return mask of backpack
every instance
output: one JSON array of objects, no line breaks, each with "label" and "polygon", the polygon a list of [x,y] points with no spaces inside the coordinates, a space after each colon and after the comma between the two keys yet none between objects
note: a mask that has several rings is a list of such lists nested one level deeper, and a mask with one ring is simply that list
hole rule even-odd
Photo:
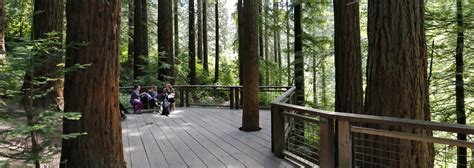
[{"label": "backpack", "polygon": [[170,112],[168,99],[166,96],[163,100],[162,105],[162,110],[163,108],[162,115],[168,115]]}]

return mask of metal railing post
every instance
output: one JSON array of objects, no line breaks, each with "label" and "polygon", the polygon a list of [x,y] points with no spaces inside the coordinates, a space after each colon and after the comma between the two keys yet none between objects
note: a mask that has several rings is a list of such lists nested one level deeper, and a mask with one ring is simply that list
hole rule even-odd
[{"label": "metal railing post", "polygon": [[347,167],[352,167],[352,153],[353,155],[352,148],[352,140],[350,130],[350,122],[346,120],[339,120],[337,121],[338,127],[337,125],[338,131],[338,167],[344,168]]},{"label": "metal railing post", "polygon": [[242,91],[242,88],[238,87],[240,88],[236,88],[235,97],[235,109],[240,109],[241,102],[240,100],[242,99],[240,99]]},{"label": "metal railing post", "polygon": [[234,101],[235,95],[234,97],[235,92],[235,88],[233,87],[229,87],[229,93],[230,91],[229,97],[230,105],[230,109],[235,109],[235,105]]},{"label": "metal railing post", "polygon": [[335,161],[334,150],[335,146],[334,141],[334,119],[321,117],[320,120],[320,163],[319,167],[330,168],[334,168],[335,166]]},{"label": "metal railing post", "polygon": [[275,156],[282,158],[284,157],[283,152],[283,150],[285,146],[285,137],[284,122],[283,109],[275,107],[276,106],[271,106],[271,142],[272,144],[271,149]]},{"label": "metal railing post", "polygon": [[184,97],[185,95],[183,94],[185,94],[184,91],[183,87],[180,87],[179,90],[180,94],[180,98],[179,107],[184,107],[184,100],[185,102]]},{"label": "metal railing post", "polygon": [[185,101],[186,107],[190,107],[189,99],[190,95],[190,88],[189,87],[185,87],[185,92],[186,96],[185,97]]}]

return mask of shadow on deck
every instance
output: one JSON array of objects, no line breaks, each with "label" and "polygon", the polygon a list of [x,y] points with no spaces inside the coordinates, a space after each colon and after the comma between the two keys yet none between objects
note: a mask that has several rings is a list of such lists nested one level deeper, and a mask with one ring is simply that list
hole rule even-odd
[{"label": "shadow on deck", "polygon": [[127,167],[133,168],[156,167],[170,167],[174,168],[189,167],[291,167],[296,166],[285,160],[275,157],[271,151],[271,126],[270,111],[261,110],[260,115],[260,125],[263,129],[258,132],[244,132],[237,130],[241,125],[242,110],[234,110],[214,108],[177,108],[169,117],[153,114],[128,115],[128,119],[122,122],[122,134],[125,159],[127,163]]}]

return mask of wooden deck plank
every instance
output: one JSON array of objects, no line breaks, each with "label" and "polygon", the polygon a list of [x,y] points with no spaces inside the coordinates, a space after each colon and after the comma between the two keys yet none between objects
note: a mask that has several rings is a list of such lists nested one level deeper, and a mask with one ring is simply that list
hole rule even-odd
[{"label": "wooden deck plank", "polygon": [[146,121],[143,115],[141,115],[141,119],[136,121],[143,122],[144,125],[141,127],[139,127],[139,132],[140,132],[147,156],[149,162],[152,168],[153,167],[169,167],[160,148],[158,144],[151,133],[150,128],[154,123],[155,122]]},{"label": "wooden deck plank", "polygon": [[225,165],[211,153],[207,150],[191,136],[178,125],[176,125],[172,120],[171,122],[171,118],[176,118],[176,116],[174,116],[166,119],[164,119],[165,123],[170,126],[170,127],[177,136],[179,138],[202,160],[207,167],[217,167],[215,168],[225,167]]},{"label": "wooden deck plank", "polygon": [[[205,127],[212,132],[216,133],[217,135],[220,134],[223,139],[249,156],[249,157],[254,158],[260,163],[266,166],[271,167],[288,167],[289,163],[278,158],[274,157],[270,150],[262,148],[261,145],[255,142],[252,142],[252,139],[246,137],[247,133],[240,131],[236,128],[232,130],[228,128],[224,130],[225,124],[219,122],[207,120],[213,117],[209,117],[199,116],[198,111],[194,108],[186,115],[192,116],[194,122],[202,123]],[[263,150],[257,150],[261,148]]]},{"label": "wooden deck plank", "polygon": [[162,121],[152,119],[153,116],[147,116],[143,119],[147,122],[155,122],[155,124],[154,124],[149,128],[156,142],[157,143],[158,143],[166,161],[168,164],[168,166],[172,168],[177,167],[187,167],[186,163],[184,161],[180,155],[175,149],[168,138],[165,135],[162,131],[160,127],[162,125],[163,125]]},{"label": "wooden deck plank", "polygon": [[[215,135],[200,124],[193,121],[187,117],[181,117],[183,118],[178,118],[183,121],[181,122],[188,123],[192,123],[193,125],[192,129],[193,128],[196,134],[202,135],[203,137],[207,138],[207,141],[212,142],[211,146],[214,146],[221,150],[226,154],[222,154],[223,156],[228,155],[229,155],[234,159],[238,161],[239,162],[227,165],[230,167],[235,167],[233,166],[231,165],[238,165],[236,167],[240,167],[238,163],[245,165],[243,166],[250,167],[263,167],[265,166],[259,164],[258,162],[244,154],[241,151],[225,141],[224,141],[220,135]],[[225,159],[225,157],[222,158]],[[205,139],[204,142],[206,141]]]},{"label": "wooden deck plank", "polygon": [[[265,136],[264,138],[270,141],[271,137],[271,121],[264,118],[270,117],[270,115],[269,111],[263,110],[261,110],[260,113],[260,125],[262,129],[260,132],[263,132]],[[227,109],[223,110],[219,109],[210,109],[208,110],[214,111],[219,110],[219,113],[215,113],[223,117],[228,118],[230,117],[231,121],[238,124],[239,125],[241,125],[241,120],[235,120],[236,116],[239,119],[241,119],[242,115],[242,110],[231,110]]]},{"label": "wooden deck plank", "polygon": [[139,128],[139,124],[137,124],[137,118],[140,116],[131,116],[131,122],[129,122],[129,131],[130,129],[129,136],[129,140],[131,159],[131,167],[134,168],[141,168],[150,167],[146,154],[143,142],[138,128]]},{"label": "wooden deck plank", "polygon": [[260,122],[261,122],[262,131],[254,132],[243,132],[237,129],[241,126],[241,118],[242,112],[238,110],[234,110],[213,108],[192,108],[179,108],[168,117],[151,114],[131,115],[128,120],[122,122],[123,130],[124,157],[127,159],[127,166],[136,168],[147,167],[237,167],[296,167],[292,163],[274,156],[271,152],[270,148],[271,144],[270,139],[270,112],[261,112]]},{"label": "wooden deck plank", "polygon": [[[184,143],[172,130],[171,126],[166,124],[165,122],[160,122],[164,124],[160,127],[164,134],[168,139],[170,141],[174,148],[180,155],[186,164],[187,166],[192,167],[206,167],[206,166],[202,160]],[[162,117],[166,117],[164,116],[160,116],[151,114],[147,114],[152,116],[156,123],[157,118]],[[162,119],[165,120],[165,118]]]},{"label": "wooden deck plank", "polygon": [[128,125],[127,121],[131,121],[129,120],[122,122],[122,140],[124,151],[124,158],[126,162],[127,166],[128,167],[132,167],[131,164],[131,160],[130,149],[129,142],[128,131],[129,133]]},{"label": "wooden deck plank", "polygon": [[[236,122],[230,121],[232,120],[236,120],[241,119],[236,116],[231,117],[234,119],[220,118],[216,116],[219,116],[215,113],[222,113],[222,111],[207,111],[207,109],[203,109],[199,108],[200,109],[194,109],[192,110],[201,113],[205,115],[213,115],[213,117],[205,118],[212,122],[225,123],[221,125],[222,129],[226,127],[226,132],[229,131],[234,135],[236,136],[240,136],[240,132],[236,132],[237,128],[241,127],[241,124],[237,124]],[[260,131],[256,132],[249,132],[245,134],[242,135],[246,138],[245,142],[250,143],[256,142],[257,143],[261,145],[255,145],[255,147],[258,147],[258,150],[262,150],[266,151],[270,150],[271,152],[270,144],[271,146],[271,142],[263,138]]]}]

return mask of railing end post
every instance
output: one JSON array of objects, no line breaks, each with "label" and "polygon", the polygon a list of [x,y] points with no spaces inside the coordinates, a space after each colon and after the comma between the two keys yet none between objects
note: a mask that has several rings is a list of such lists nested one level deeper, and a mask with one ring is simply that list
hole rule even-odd
[{"label": "railing end post", "polygon": [[271,133],[272,142],[271,140],[272,146],[272,152],[273,152],[275,156],[282,158],[284,157],[283,151],[285,146],[285,136],[284,123],[283,109],[277,107],[273,105],[271,107],[271,126],[272,130],[271,131],[272,135]]}]

